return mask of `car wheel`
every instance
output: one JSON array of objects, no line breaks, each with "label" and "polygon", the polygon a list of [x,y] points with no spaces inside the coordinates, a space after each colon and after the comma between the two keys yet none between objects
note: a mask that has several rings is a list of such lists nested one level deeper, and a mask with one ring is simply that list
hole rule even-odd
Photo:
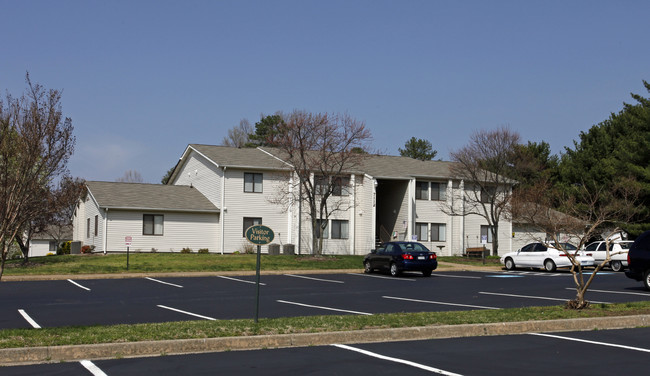
[{"label": "car wheel", "polygon": [[622,262],[620,261],[611,261],[610,264],[610,266],[614,272],[618,272],[622,270],[623,269]]},{"label": "car wheel", "polygon": [[647,270],[644,275],[644,279],[643,281],[646,289],[649,290],[650,290],[650,270]]},{"label": "car wheel", "polygon": [[364,264],[364,273],[372,273],[372,269],[369,261],[365,261]]},{"label": "car wheel", "polygon": [[396,264],[395,263],[391,263],[390,266],[390,272],[391,276],[395,277],[399,275],[400,272],[399,271]]},{"label": "car wheel", "polygon": [[515,264],[512,258],[511,259],[510,257],[505,260],[505,268],[508,270],[514,270],[515,268]]},{"label": "car wheel", "polygon": [[549,259],[546,259],[544,263],[544,269],[549,272],[554,272],[556,269],[556,265],[553,260]]},{"label": "car wheel", "polygon": [[432,273],[432,270],[428,269],[427,270],[423,270],[422,273],[424,277],[430,277]]}]

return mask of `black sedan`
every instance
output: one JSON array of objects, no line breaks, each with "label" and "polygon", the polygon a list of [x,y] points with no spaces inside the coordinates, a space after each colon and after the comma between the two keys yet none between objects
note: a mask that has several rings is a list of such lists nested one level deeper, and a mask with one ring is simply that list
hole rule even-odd
[{"label": "black sedan", "polygon": [[382,247],[373,250],[364,257],[364,269],[365,273],[370,273],[376,270],[389,271],[392,276],[397,276],[403,271],[420,271],[425,276],[430,276],[433,270],[437,269],[437,255],[422,244],[417,242],[387,242]]}]

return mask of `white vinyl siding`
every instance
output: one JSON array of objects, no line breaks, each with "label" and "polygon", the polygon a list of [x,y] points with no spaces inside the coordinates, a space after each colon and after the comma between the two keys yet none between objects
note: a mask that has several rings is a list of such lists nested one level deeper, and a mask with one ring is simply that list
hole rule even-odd
[{"label": "white vinyl siding", "polygon": [[[218,252],[218,215],[214,214],[171,212],[159,213],[119,210],[109,210],[108,233],[108,243],[107,252],[126,252],[125,237],[132,236],[131,251],[151,252],[152,248],[159,252],[177,252],[186,247],[197,251],[202,248],[207,248],[211,252]],[[164,215],[164,233],[160,236],[143,235],[143,214],[155,214]]]},{"label": "white vinyl siding", "polygon": [[[270,227],[276,233],[273,243],[282,244],[292,243],[287,238],[289,232],[287,216],[281,205],[272,203],[269,201],[277,196],[280,185],[286,184],[286,176],[271,172],[264,171],[264,192],[260,194],[245,193],[243,189],[244,185],[244,173],[257,172],[231,168],[226,169],[224,210],[222,212],[222,217],[224,228],[224,242],[225,246],[224,253],[242,252],[250,243],[242,236],[243,218],[263,218],[263,225]],[[262,246],[263,253],[267,251],[267,246]]]},{"label": "white vinyl siding", "polygon": [[[199,154],[194,151],[192,151],[187,160],[183,165],[178,167],[180,169],[173,184],[178,185],[192,186],[196,188],[213,204],[219,209],[221,205],[221,185],[223,173],[221,169]],[[241,187],[238,189],[241,191]]]}]

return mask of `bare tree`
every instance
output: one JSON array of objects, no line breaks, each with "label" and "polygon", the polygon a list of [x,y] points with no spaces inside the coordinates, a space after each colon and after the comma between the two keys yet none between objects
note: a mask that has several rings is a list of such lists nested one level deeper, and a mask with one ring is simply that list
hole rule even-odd
[{"label": "bare tree", "polygon": [[284,118],[279,130],[273,134],[273,141],[270,145],[279,149],[291,172],[287,175],[286,184],[280,189],[281,193],[272,201],[287,207],[298,200],[305,204],[311,222],[312,238],[312,249],[315,254],[321,254],[323,249],[323,236],[320,236],[327,227],[328,220],[334,212],[349,209],[350,202],[339,197],[332,197],[343,195],[350,185],[350,175],[361,163],[367,155],[358,151],[364,149],[371,136],[364,123],[354,119],[346,114],[315,114],[302,111],[295,111]]},{"label": "bare tree", "polygon": [[[546,180],[524,189],[517,190],[512,203],[514,215],[536,232],[545,234],[543,239],[536,239],[548,245],[551,241],[554,247],[564,254],[572,264],[571,270],[576,288],[576,298],[567,303],[568,308],[579,309],[586,308],[589,304],[585,297],[588,289],[599,271],[611,261],[611,236],[622,231],[622,226],[639,212],[638,198],[641,191],[639,183],[632,179],[622,179],[610,187],[592,183],[575,184],[569,191],[555,187]],[[606,259],[597,266],[586,280],[582,266],[576,257],[588,242],[595,237],[602,237],[606,242]],[[561,239],[559,234],[578,242],[576,251],[567,251],[564,246],[566,239]]]},{"label": "bare tree", "polygon": [[451,173],[457,178],[463,181],[465,187],[463,200],[464,204],[462,210],[452,204],[444,206],[443,211],[450,215],[477,215],[484,218],[487,222],[492,236],[493,255],[498,255],[499,240],[498,235],[500,221],[510,218],[510,202],[512,195],[512,186],[514,181],[506,177],[511,156],[519,142],[519,135],[505,127],[492,131],[481,130],[472,134],[468,145],[456,151],[450,153],[452,161],[456,162],[451,168]]},{"label": "bare tree", "polygon": [[27,222],[37,217],[40,212],[43,198],[52,187],[54,179],[67,174],[67,163],[73,151],[75,141],[71,119],[63,118],[60,104],[61,94],[58,90],[45,90],[40,84],[32,84],[28,74],[26,80],[28,87],[26,93],[16,99],[8,94],[5,101],[0,101],[0,248],[1,252],[0,273],[1,278],[10,245]]},{"label": "bare tree", "polygon": [[141,175],[138,171],[134,170],[127,170],[122,177],[116,179],[116,182],[133,183],[143,183],[144,181]]},{"label": "bare tree", "polygon": [[240,120],[239,126],[234,127],[228,130],[228,135],[222,139],[222,146],[239,147],[246,147],[249,142],[249,137],[254,132],[253,128],[248,120],[244,118]]}]

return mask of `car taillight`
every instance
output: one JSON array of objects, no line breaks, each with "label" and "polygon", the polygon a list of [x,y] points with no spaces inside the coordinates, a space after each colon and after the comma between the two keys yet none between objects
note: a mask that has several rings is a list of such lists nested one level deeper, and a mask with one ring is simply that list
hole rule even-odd
[{"label": "car taillight", "polygon": [[430,255],[429,258],[431,260],[433,260],[437,258],[437,254],[434,253]]},{"label": "car taillight", "polygon": [[592,256],[592,253],[587,253],[586,256]]},{"label": "car taillight", "polygon": [[404,260],[412,260],[414,259],[412,255],[408,254],[403,254],[402,257]]},{"label": "car taillight", "polygon": [[628,266],[629,266],[631,265],[630,260],[630,255],[628,251],[627,258]]}]

